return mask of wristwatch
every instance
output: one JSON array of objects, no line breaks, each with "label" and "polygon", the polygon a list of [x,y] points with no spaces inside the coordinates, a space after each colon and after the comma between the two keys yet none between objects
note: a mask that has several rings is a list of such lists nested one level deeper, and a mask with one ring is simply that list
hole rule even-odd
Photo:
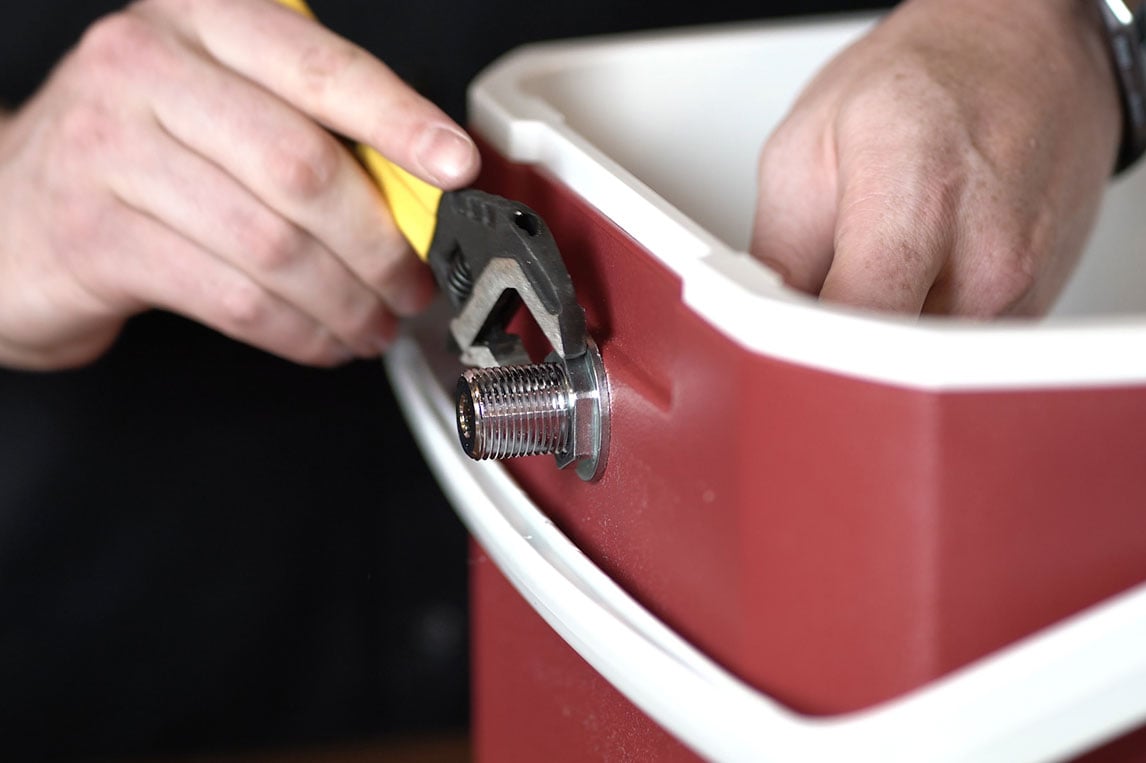
[{"label": "wristwatch", "polygon": [[1120,92],[1123,112],[1123,130],[1122,141],[1115,172],[1120,172],[1135,162],[1146,150],[1146,53],[1143,46],[1145,23],[1143,17],[1145,3],[1140,0],[1096,0],[1104,24],[1109,50]]}]

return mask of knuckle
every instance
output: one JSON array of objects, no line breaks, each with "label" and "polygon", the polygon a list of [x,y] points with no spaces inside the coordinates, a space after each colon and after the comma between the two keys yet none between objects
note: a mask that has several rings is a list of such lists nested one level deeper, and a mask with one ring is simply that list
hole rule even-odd
[{"label": "knuckle", "polygon": [[141,70],[135,63],[153,57],[156,47],[156,35],[151,25],[145,18],[129,11],[122,11],[100,18],[86,30],[77,48],[77,55],[83,59],[86,67],[100,71],[113,71],[128,73]]},{"label": "knuckle", "polygon": [[304,201],[309,201],[320,197],[332,187],[342,160],[341,149],[333,138],[315,129],[296,136],[286,144],[287,150],[278,152],[268,160],[272,175],[281,189],[292,197]]},{"label": "knuckle", "polygon": [[1032,294],[1038,285],[1041,269],[1040,244],[1027,240],[1021,235],[997,234],[985,236],[963,251],[950,276],[951,280],[948,310],[954,313],[980,319],[988,319],[1010,312]]},{"label": "knuckle", "polygon": [[1018,246],[1010,248],[1001,262],[997,262],[990,277],[991,282],[984,294],[983,311],[992,316],[1001,314],[1032,291],[1036,285],[1038,274],[1038,257],[1030,247]]},{"label": "knuckle", "polygon": [[241,240],[248,257],[256,268],[265,271],[279,270],[294,262],[303,247],[303,234],[294,224],[280,217],[270,216],[267,219],[251,224],[245,228],[241,236]]},{"label": "knuckle", "polygon": [[220,305],[226,325],[233,329],[246,330],[257,328],[266,322],[272,309],[271,299],[264,289],[252,281],[242,280],[228,287],[220,298]]}]

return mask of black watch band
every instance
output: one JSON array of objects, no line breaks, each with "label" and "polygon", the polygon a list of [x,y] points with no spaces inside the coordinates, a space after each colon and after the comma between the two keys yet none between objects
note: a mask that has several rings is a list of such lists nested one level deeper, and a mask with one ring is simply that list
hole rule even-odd
[{"label": "black watch band", "polygon": [[1124,0],[1096,0],[1105,27],[1108,46],[1121,97],[1123,120],[1122,141],[1115,172],[1121,172],[1135,162],[1146,150],[1146,58],[1143,47],[1143,33],[1146,28],[1143,19],[1143,3],[1134,2],[1135,10]]}]

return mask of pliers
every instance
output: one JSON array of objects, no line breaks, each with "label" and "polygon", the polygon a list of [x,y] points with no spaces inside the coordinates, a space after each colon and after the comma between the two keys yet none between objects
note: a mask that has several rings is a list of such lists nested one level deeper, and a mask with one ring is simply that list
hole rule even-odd
[{"label": "pliers", "polygon": [[[455,313],[449,324],[449,340],[463,365],[478,367],[462,373],[455,392],[459,439],[467,455],[475,459],[501,458],[552,453],[561,469],[575,464],[577,473],[586,481],[601,477],[608,452],[610,404],[608,382],[600,352],[588,332],[585,315],[555,241],[543,219],[526,205],[472,188],[443,192],[407,173],[372,150],[359,147],[359,154],[383,191],[398,226],[421,258],[427,263]],[[508,330],[509,323],[522,305],[527,309],[553,349],[545,363],[532,364],[520,337]]]},{"label": "pliers", "polygon": [[[420,258],[427,263],[455,313],[449,325],[449,340],[464,366],[474,366],[458,380],[456,406],[459,438],[465,453],[475,459],[511,457],[552,453],[561,469],[573,464],[583,480],[598,479],[604,470],[609,441],[610,390],[599,350],[587,331],[586,318],[556,244],[544,221],[525,205],[472,188],[443,192],[405,171],[368,146],[357,145],[355,151],[380,188],[397,225]],[[553,348],[545,363],[532,364],[520,337],[508,331],[508,324],[523,304]],[[314,18],[303,0],[278,0],[281,4]]]}]

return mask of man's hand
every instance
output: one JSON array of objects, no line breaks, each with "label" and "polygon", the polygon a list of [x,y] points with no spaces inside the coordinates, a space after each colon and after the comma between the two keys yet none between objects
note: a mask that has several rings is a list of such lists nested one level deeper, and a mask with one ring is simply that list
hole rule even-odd
[{"label": "man's hand", "polygon": [[176,311],[254,345],[298,362],[325,365],[379,353],[393,337],[397,317],[423,308],[433,291],[432,279],[397,231],[374,184],[328,129],[369,145],[419,177],[446,189],[463,185],[475,177],[479,160],[473,144],[460,128],[367,53],[272,0],[144,0],[95,24],[32,100],[9,120],[0,120],[0,364],[49,369],[88,362],[108,348],[128,316],[155,306]]},{"label": "man's hand", "polygon": [[760,166],[760,195],[752,252],[781,273],[790,285],[827,300],[886,311],[949,313],[980,317],[1044,312],[1061,289],[1083,247],[1114,162],[1121,126],[1117,93],[1096,18],[1083,0],[1000,2],[996,0],[907,0],[871,33],[831,62],[814,80],[764,148]]}]

